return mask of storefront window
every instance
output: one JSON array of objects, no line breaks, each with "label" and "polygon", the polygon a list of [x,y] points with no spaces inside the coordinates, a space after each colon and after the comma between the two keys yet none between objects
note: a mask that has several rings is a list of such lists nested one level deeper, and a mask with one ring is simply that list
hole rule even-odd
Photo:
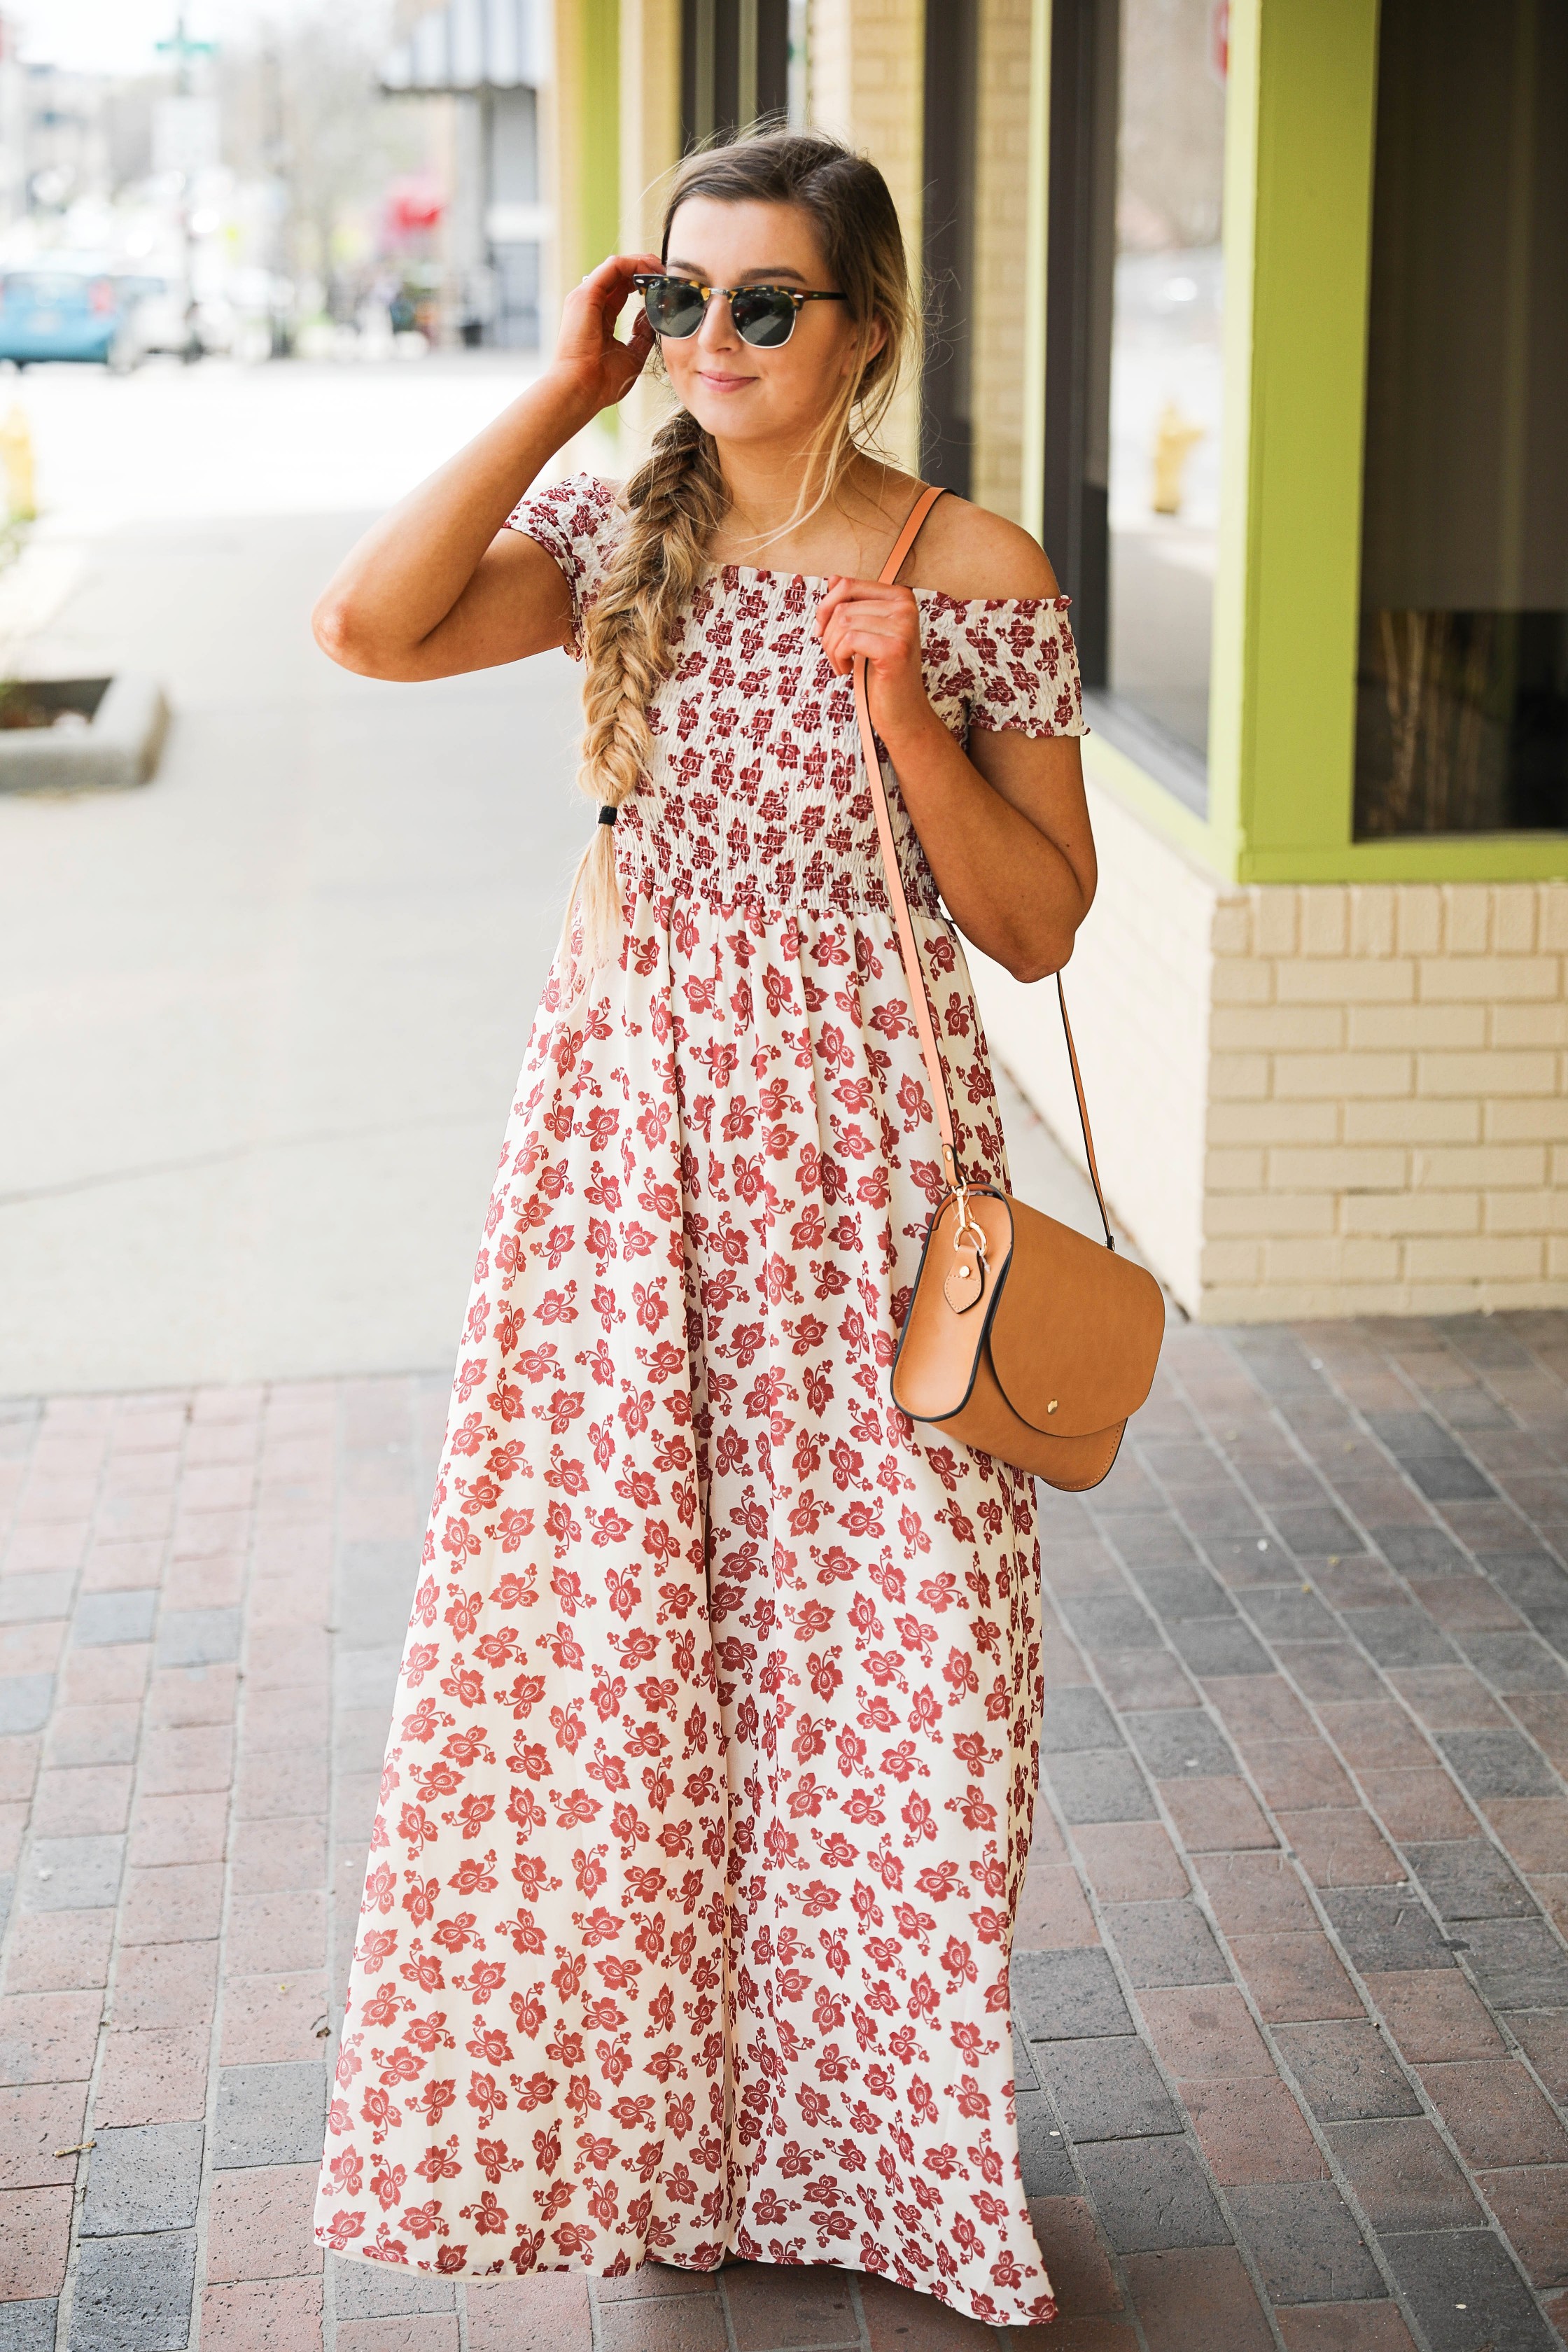
[{"label": "storefront window", "polygon": [[1355,818],[1357,837],[1568,827],[1568,11],[1526,0],[1384,0],[1381,22],[1368,368]]},{"label": "storefront window", "polygon": [[1209,0],[1121,0],[1114,270],[1110,328],[1109,462],[1108,684],[1112,693],[1199,755],[1206,755],[1211,625],[1220,481],[1222,261],[1220,242],[1225,121],[1225,10]]},{"label": "storefront window", "polygon": [[1200,814],[1205,806],[1210,656],[1220,481],[1223,280],[1221,245],[1227,45],[1226,0],[1052,0],[1044,523],[1047,547],[1069,593],[1093,724]]}]

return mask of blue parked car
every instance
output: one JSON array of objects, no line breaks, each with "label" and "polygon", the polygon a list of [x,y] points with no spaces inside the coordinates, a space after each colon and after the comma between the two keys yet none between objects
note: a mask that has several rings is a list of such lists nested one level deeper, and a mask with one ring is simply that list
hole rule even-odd
[{"label": "blue parked car", "polygon": [[107,274],[41,269],[10,270],[0,282],[0,360],[11,359],[19,368],[36,361],[79,361],[118,365],[126,364],[125,313],[113,279]]}]

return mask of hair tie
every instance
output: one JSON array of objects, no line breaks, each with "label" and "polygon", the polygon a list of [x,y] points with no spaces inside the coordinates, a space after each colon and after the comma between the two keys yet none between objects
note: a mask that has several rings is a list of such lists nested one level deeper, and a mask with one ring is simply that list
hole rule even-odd
[{"label": "hair tie", "polygon": [[600,807],[598,821],[600,824],[614,825],[616,820],[616,807],[611,804],[605,804]]}]

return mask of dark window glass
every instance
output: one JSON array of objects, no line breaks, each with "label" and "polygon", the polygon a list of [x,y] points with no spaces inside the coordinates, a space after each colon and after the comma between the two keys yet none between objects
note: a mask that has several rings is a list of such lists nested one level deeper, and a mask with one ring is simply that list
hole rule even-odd
[{"label": "dark window glass", "polygon": [[761,116],[783,116],[789,110],[792,29],[790,0],[682,0],[682,132],[686,149],[735,133]]},{"label": "dark window glass", "polygon": [[1357,836],[1568,827],[1568,7],[1536,0],[1383,0],[1369,330],[1355,815]]},{"label": "dark window glass", "polygon": [[928,319],[921,388],[921,470],[923,478],[962,496],[970,494],[973,451],[971,310],[974,274],[974,197],[979,0],[944,0],[927,9],[924,68],[923,297]]},{"label": "dark window glass", "polygon": [[1109,437],[1109,681],[1111,690],[1200,756],[1206,757],[1211,631],[1220,480],[1222,271],[1220,245],[1226,98],[1212,0],[1121,0]]}]

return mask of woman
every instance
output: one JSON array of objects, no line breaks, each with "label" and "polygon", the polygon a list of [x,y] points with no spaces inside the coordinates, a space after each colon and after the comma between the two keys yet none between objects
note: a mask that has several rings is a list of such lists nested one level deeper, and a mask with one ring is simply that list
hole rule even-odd
[{"label": "woman", "polygon": [[[920,486],[863,452],[895,384],[910,320],[900,226],[880,174],[826,138],[773,131],[690,160],[678,175],[662,256],[607,260],[568,299],[555,364],[490,427],[356,548],[318,609],[320,640],[345,666],[384,677],[432,678],[566,645],[585,659],[584,782],[601,813],[532,1035],[482,1244],[384,1771],[324,2159],[318,2234],[333,2251],[445,2273],[821,2261],[886,2273],[994,2324],[1054,2315],[1017,2172],[1006,1996],[1010,1927],[1029,1844],[1042,1696],[1030,1482],[990,1458],[922,1437],[889,1403],[887,1373],[940,1174],[935,1127],[860,764],[849,674],[864,655],[910,896],[940,1018],[967,1170],[1001,1181],[1004,1146],[969,977],[948,920],[1024,980],[1060,966],[1094,890],[1072,644],[1048,563],[1023,531],[952,497],[939,500],[894,586],[876,583]],[[678,405],[624,496],[582,475],[514,502],[556,451],[638,376],[656,331]],[[637,278],[645,307],[625,344],[614,329]]]}]

